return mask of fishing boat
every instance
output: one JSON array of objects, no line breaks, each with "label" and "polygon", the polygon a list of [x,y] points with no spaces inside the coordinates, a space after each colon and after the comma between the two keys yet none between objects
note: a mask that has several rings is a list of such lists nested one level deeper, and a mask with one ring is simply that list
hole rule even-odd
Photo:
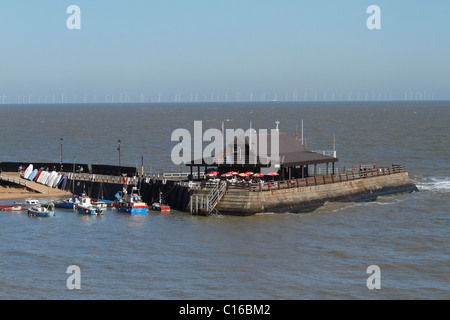
[{"label": "fishing boat", "polygon": [[76,206],[78,213],[92,215],[102,215],[106,212],[106,207],[100,206],[94,206],[91,201],[91,198],[84,194],[79,198],[79,202]]},{"label": "fishing boat", "polygon": [[81,202],[79,200],[77,197],[69,197],[71,198],[66,198],[59,201],[55,202],[55,207],[62,208],[72,209]]},{"label": "fishing boat", "polygon": [[137,187],[133,187],[130,195],[124,185],[123,191],[121,193],[120,191],[115,195],[116,199],[112,205],[119,211],[131,214],[132,215],[140,215],[138,214],[146,215],[148,210],[147,204],[142,201],[142,198],[139,193],[139,189]]},{"label": "fishing boat", "polygon": [[40,206],[35,206],[28,209],[28,215],[32,217],[34,216],[39,217],[48,217],[53,216],[55,215],[54,208],[54,204],[52,203],[48,204],[43,204]]},{"label": "fishing boat", "polygon": [[152,210],[164,212],[166,212],[170,211],[170,206],[159,203],[160,202],[156,202],[152,204]]},{"label": "fishing boat", "polygon": [[153,211],[154,210],[157,211],[166,212],[170,211],[170,206],[164,204],[164,199],[163,201],[162,193],[160,193],[160,198],[159,202],[154,202],[151,207]]}]

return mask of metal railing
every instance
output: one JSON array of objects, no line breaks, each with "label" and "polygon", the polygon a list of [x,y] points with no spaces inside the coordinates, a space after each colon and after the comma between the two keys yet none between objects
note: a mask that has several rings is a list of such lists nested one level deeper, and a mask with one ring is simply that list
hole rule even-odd
[{"label": "metal railing", "polygon": [[211,214],[220,214],[218,210],[215,208],[217,204],[226,192],[227,188],[227,184],[226,181],[220,181],[215,184],[208,194],[204,195],[199,195],[191,196],[190,203],[190,214],[198,214],[200,213],[208,215]]},{"label": "metal railing", "polygon": [[2,173],[0,173],[0,180],[14,183],[22,186],[27,187],[27,182],[26,180],[19,177],[12,176],[10,175],[6,175]]},{"label": "metal railing", "polygon": [[[231,182],[225,180],[227,189],[245,189],[254,192],[271,191],[276,190],[287,189],[320,185],[352,181],[373,177],[385,176],[399,173],[406,172],[405,166],[401,165],[393,165],[390,167],[382,167],[378,168],[373,166],[361,166],[361,170],[354,170],[345,172],[340,174],[330,175],[314,176],[305,178],[293,179],[278,181],[263,181],[258,182],[240,181],[231,183]],[[192,189],[202,189],[211,187],[207,182],[202,181],[202,182],[196,184]]]}]

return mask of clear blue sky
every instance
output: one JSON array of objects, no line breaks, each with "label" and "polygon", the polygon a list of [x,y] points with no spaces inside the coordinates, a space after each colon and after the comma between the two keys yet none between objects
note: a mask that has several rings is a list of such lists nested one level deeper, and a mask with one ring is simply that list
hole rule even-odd
[{"label": "clear blue sky", "polygon": [[[380,0],[326,0],[311,1],[289,0],[166,0],[162,1],[50,0],[1,0],[0,5],[0,97],[4,93],[9,103],[18,103],[18,97],[32,95],[30,100],[37,102],[38,96],[50,98],[53,93],[60,102],[62,93],[66,94],[70,103],[76,94],[79,102],[86,93],[90,102],[95,94],[98,102],[105,102],[105,95],[114,95],[117,103],[120,93],[130,96],[131,101],[139,101],[142,92],[146,100],[161,97],[161,101],[174,101],[174,96],[179,92],[183,101],[188,101],[198,92],[198,100],[211,99],[234,101],[239,91],[241,101],[248,100],[252,92],[254,101],[260,101],[265,93],[267,100],[273,99],[276,91],[278,100],[293,99],[295,90],[298,100],[303,100],[305,90],[310,100],[316,92],[318,100],[343,97],[346,101],[350,93],[356,101],[356,92],[360,91],[361,98],[387,95],[402,100],[406,90],[408,95],[419,92],[428,97],[433,92],[435,99],[450,99],[450,1]],[[74,4],[81,8],[81,30],[70,30],[66,27],[67,7]],[[381,30],[367,30],[367,7],[374,4],[381,8]]]}]

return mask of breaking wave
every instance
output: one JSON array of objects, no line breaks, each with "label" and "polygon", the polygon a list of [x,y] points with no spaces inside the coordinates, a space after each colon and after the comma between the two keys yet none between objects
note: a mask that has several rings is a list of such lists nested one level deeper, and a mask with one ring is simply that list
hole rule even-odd
[{"label": "breaking wave", "polygon": [[430,178],[425,178],[424,180],[415,182],[419,190],[426,190],[433,191],[446,192],[450,191],[450,178],[447,177],[443,178],[438,178],[432,177]]}]

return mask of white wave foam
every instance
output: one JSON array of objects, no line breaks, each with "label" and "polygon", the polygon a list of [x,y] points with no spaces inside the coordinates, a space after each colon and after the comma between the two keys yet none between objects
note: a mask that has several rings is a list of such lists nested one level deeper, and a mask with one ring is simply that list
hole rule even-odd
[{"label": "white wave foam", "polygon": [[450,191],[450,178],[446,177],[447,178],[433,178],[433,177],[425,180],[416,182],[416,184],[419,190],[443,191],[446,192]]}]

